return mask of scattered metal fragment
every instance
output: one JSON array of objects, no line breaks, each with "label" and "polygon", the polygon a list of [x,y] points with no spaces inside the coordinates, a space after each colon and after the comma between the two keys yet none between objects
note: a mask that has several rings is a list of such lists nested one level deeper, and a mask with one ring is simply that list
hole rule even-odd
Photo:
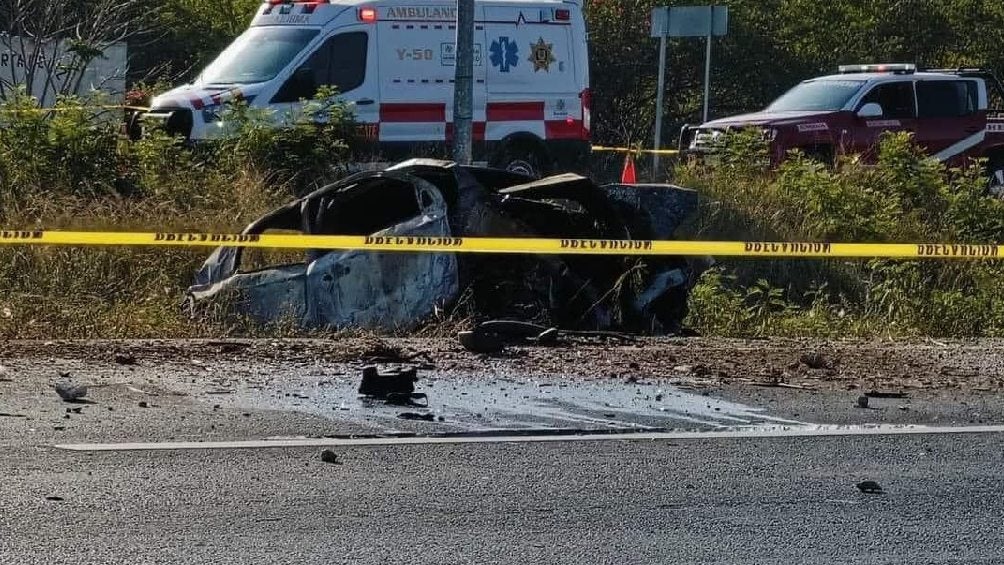
[{"label": "scattered metal fragment", "polygon": [[149,404],[145,401],[141,401],[138,403],[138,407],[143,408],[148,408],[149,406]]},{"label": "scattered metal fragment", "polygon": [[869,407],[869,397],[867,396],[860,396],[857,400],[857,407],[861,408],[865,408],[865,409]]},{"label": "scattered metal fragment", "polygon": [[114,356],[114,360],[116,364],[122,365],[131,366],[136,364],[136,358],[132,354],[122,353],[116,353]]},{"label": "scattered metal fragment", "polygon": [[46,500],[51,501],[64,501],[63,497],[52,495],[50,495],[45,497]]},{"label": "scattered metal fragment", "polygon": [[808,353],[803,353],[799,358],[800,363],[812,369],[829,369],[833,367],[833,363],[825,354],[817,352],[812,352]]},{"label": "scattered metal fragment", "polygon": [[[386,404],[391,405],[399,406],[420,407],[424,408],[429,406],[427,394],[422,393],[389,393],[386,398]],[[420,400],[425,401],[421,403],[416,402]]]},{"label": "scattered metal fragment", "polygon": [[600,331],[584,331],[564,330],[554,327],[548,327],[528,322],[512,320],[492,320],[479,323],[472,330],[458,333],[458,340],[464,348],[475,353],[494,354],[502,352],[507,345],[530,345],[551,346],[558,345],[563,338],[583,338],[618,339],[624,341],[634,341],[634,338],[616,332]]},{"label": "scattered metal fragment", "polygon": [[362,378],[358,391],[359,395],[385,399],[391,394],[397,394],[410,395],[414,393],[417,380],[417,370],[413,368],[396,369],[380,373],[376,366],[366,366],[362,372]]},{"label": "scattered metal fragment", "polygon": [[540,333],[535,338],[535,340],[538,345],[554,345],[558,343],[560,332],[557,328],[552,328],[547,329]]},{"label": "scattered metal fragment", "polygon": [[87,386],[71,382],[60,382],[54,385],[55,390],[62,400],[66,402],[74,402],[78,401],[86,396],[88,391]]},{"label": "scattered metal fragment", "polygon": [[863,493],[868,494],[884,494],[884,491],[880,484],[875,481],[870,480],[861,482],[856,485],[859,490]]},{"label": "scattered metal fragment", "polygon": [[321,450],[320,457],[321,461],[325,463],[332,464],[341,464],[336,453],[329,449]]},{"label": "scattered metal fragment", "polygon": [[814,390],[815,387],[796,384],[786,383],[778,381],[758,381],[751,383],[755,386],[769,388],[779,388],[799,390]]},{"label": "scattered metal fragment", "polygon": [[902,399],[910,397],[908,394],[901,392],[885,392],[872,390],[864,393],[867,397],[873,398],[890,399]]},{"label": "scattered metal fragment", "polygon": [[502,352],[504,348],[503,341],[496,336],[490,335],[476,331],[465,331],[458,333],[458,339],[460,343],[465,349],[474,353],[487,354],[496,354]]},{"label": "scattered metal fragment", "polygon": [[411,412],[405,412],[398,414],[398,419],[417,421],[425,421],[432,422],[436,420],[435,414],[431,413],[427,413],[423,414]]}]

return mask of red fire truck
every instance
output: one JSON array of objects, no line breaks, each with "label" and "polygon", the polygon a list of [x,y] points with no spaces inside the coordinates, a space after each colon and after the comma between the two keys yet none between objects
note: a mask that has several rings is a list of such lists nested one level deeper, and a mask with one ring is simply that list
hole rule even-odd
[{"label": "red fire truck", "polygon": [[763,111],[711,121],[697,127],[685,126],[680,137],[680,151],[697,156],[712,155],[729,131],[739,128],[761,128],[770,143],[770,158],[776,165],[794,148],[829,162],[838,154],[860,154],[866,159],[874,159],[876,143],[883,132],[910,132],[917,143],[939,160],[954,166],[974,158],[986,158],[991,191],[1004,193],[1004,111],[990,109],[1004,104],[1004,89],[994,74],[978,69],[939,69],[919,71],[912,64],[842,65],[837,74],[804,81],[777,99]]}]

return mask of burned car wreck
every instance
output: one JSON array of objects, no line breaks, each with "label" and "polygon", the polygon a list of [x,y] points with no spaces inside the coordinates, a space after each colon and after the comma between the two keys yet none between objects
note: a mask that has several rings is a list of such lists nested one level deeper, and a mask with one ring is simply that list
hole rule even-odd
[{"label": "burned car wreck", "polygon": [[[289,319],[304,327],[408,329],[439,313],[465,320],[500,318],[524,320],[568,329],[623,330],[650,333],[678,333],[697,268],[685,258],[565,255],[499,255],[312,250],[278,258],[253,259],[259,249],[222,247],[215,250],[200,269],[186,295],[194,311],[211,303],[263,323]],[[587,178],[570,173],[538,180],[505,171],[430,160],[411,160],[380,171],[359,173],[295,200],[248,225],[243,234],[290,233],[329,235],[510,237],[636,239],[671,239],[678,225],[697,209],[695,192],[668,185],[597,185]]]}]

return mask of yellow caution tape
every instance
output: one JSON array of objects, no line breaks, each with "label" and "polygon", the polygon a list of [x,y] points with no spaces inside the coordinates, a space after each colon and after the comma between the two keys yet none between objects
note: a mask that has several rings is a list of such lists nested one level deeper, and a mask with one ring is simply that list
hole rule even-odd
[{"label": "yellow caution tape", "polygon": [[675,155],[681,153],[677,150],[668,150],[635,149],[624,147],[592,146],[592,150],[595,152],[616,152],[638,154],[648,154],[671,155]]},{"label": "yellow caution tape", "polygon": [[820,243],[733,241],[666,241],[569,238],[565,239],[400,236],[349,236],[333,235],[170,233],[102,232],[28,230],[0,230],[0,245],[141,246],[214,247],[218,246],[270,248],[352,250],[391,252],[436,252],[653,256],[658,255],[743,257],[836,258],[915,258],[994,259],[1004,257],[1004,245],[934,244]]}]

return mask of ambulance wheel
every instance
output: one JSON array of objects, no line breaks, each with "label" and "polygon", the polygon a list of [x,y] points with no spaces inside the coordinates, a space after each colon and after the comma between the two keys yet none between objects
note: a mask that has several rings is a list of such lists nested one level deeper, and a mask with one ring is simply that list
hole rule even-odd
[{"label": "ambulance wheel", "polygon": [[508,143],[493,162],[494,167],[535,178],[540,178],[547,172],[544,159],[540,151],[531,147],[526,143]]}]

